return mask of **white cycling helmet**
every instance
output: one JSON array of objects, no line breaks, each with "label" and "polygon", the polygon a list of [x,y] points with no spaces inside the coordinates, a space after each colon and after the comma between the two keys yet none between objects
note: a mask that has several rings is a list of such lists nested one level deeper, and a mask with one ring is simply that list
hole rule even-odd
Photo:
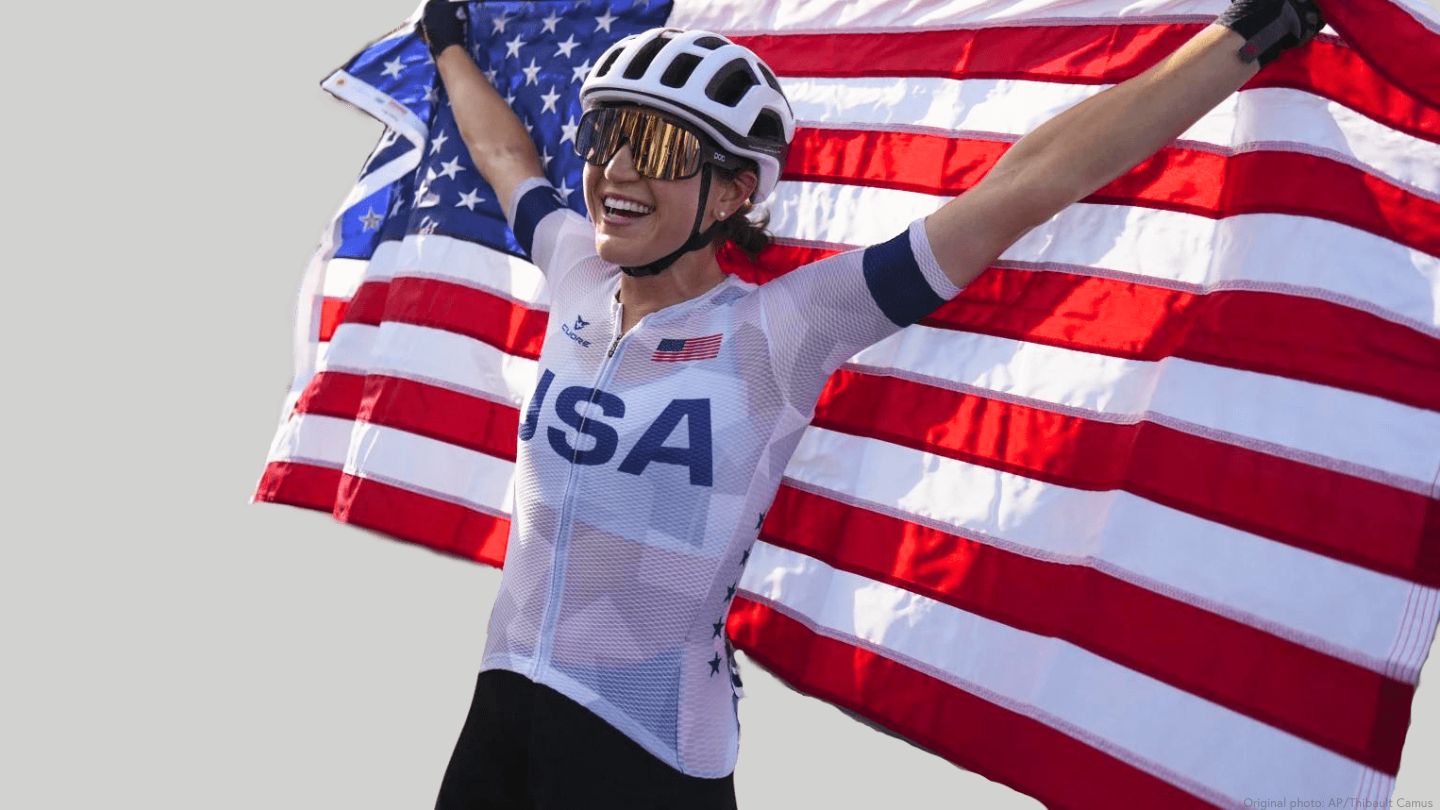
[{"label": "white cycling helmet", "polygon": [[695,125],[731,154],[755,161],[758,168],[758,183],[750,199],[763,201],[777,184],[795,128],[794,115],[771,69],[749,49],[713,32],[658,28],[623,38],[608,49],[581,86],[580,98],[584,112],[608,103],[634,103],[666,111]]}]

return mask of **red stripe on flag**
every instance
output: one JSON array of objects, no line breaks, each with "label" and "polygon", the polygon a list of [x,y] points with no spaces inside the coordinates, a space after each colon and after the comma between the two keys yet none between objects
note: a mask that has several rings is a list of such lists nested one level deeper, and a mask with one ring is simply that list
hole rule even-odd
[{"label": "red stripe on flag", "polygon": [[333,371],[317,374],[295,405],[295,414],[313,414],[360,421],[405,431],[511,461],[515,461],[519,414],[518,408],[477,396],[407,379],[383,375],[364,376]]},{"label": "red stripe on flag", "polygon": [[1395,3],[1375,0],[1322,0],[1321,7],[1327,22],[1369,62],[1369,67],[1409,93],[1426,102],[1432,108],[1440,108],[1440,49],[1436,48],[1437,34]]},{"label": "red stripe on flag", "polygon": [[1430,586],[1440,586],[1440,566],[1421,552],[1424,546],[1440,543],[1440,536],[1424,534],[1426,514],[1434,505],[1432,499],[1368,480],[1189,434],[1145,420],[1133,425],[1096,421],[895,378],[842,369],[831,376],[819,400],[812,423],[824,428],[885,441],[1038,480],[1089,491],[1123,490],[1181,511],[1335,559]]},{"label": "red stripe on flag", "polygon": [[331,340],[335,332],[345,315],[351,299],[327,297],[322,299],[321,306],[320,322],[318,330],[318,341],[323,342]]},{"label": "red stripe on flag", "polygon": [[761,539],[850,571],[1032,633],[1064,639],[1135,670],[1394,775],[1397,771],[1414,687],[1224,617],[1115,578],[1090,567],[1037,560],[958,536],[784,486],[769,509]]},{"label": "red stripe on flag", "polygon": [[398,277],[391,282],[384,313],[384,320],[440,329],[479,340],[510,354],[538,360],[549,317],[545,311],[529,309],[513,301],[478,289],[433,279]]},{"label": "red stripe on flag", "polygon": [[362,283],[352,298],[342,323],[357,323],[378,327],[384,317],[390,288],[389,281],[371,281]]},{"label": "red stripe on flag", "polygon": [[[1134,76],[1162,60],[1206,26],[1201,24],[1109,24],[1101,25],[1023,25],[963,30],[805,34],[739,35],[730,38],[756,51],[779,76],[861,78],[872,76],[1011,79],[1080,84],[1113,84]],[[1358,53],[1342,43],[1323,38],[1313,41],[1305,49],[1284,54],[1242,88],[1283,87],[1309,92],[1339,102],[1394,129],[1431,141],[1440,141],[1440,109],[1383,77]],[[1382,42],[1392,28],[1372,27],[1373,38]]]},{"label": "red stripe on flag", "polygon": [[345,419],[354,419],[364,390],[364,375],[333,371],[322,371],[311,379],[294,406],[293,414],[313,414]]},{"label": "red stripe on flag", "polygon": [[1101,807],[1115,805],[1118,796],[1135,807],[1200,808],[1211,805],[1180,789],[1048,725],[995,704],[870,651],[816,633],[792,617],[760,603],[737,596],[726,622],[729,635],[754,661],[799,690],[861,714],[954,763],[1009,786],[1054,807]]},{"label": "red stripe on flag", "polygon": [[508,541],[509,518],[490,514],[379,482],[343,474],[340,470],[293,462],[271,462],[267,466],[255,496],[256,501],[296,506],[328,512],[342,522],[385,533],[439,552],[498,567],[502,566]]},{"label": "red stripe on flag", "polygon": [[991,268],[976,279],[957,297],[922,321],[928,325],[1149,362],[1174,357],[1346,389],[1422,408],[1440,411],[1440,340],[1370,313],[1327,301],[1270,292],[1235,290],[1199,294],[1126,281],[1053,271]]},{"label": "red stripe on flag", "polygon": [[[967,331],[1081,351],[1151,362],[1173,357],[1346,389],[1422,408],[1440,411],[1440,340],[1359,309],[1312,298],[1259,291],[1219,291],[1200,294],[1133,282],[1046,270],[990,267],[959,295],[921,322],[929,326]],[[835,254],[833,249],[774,243],[753,260],[728,243],[720,255],[725,270],[754,283],[763,283],[799,266]]]},{"label": "red stripe on flag", "polygon": [[[1360,229],[1431,254],[1440,254],[1440,230],[1430,224],[1440,220],[1440,202],[1429,200],[1347,164],[1315,155],[1275,150],[1251,151],[1228,156],[1198,149],[1167,147],[1086,198],[1086,202],[1177,211],[1217,219],[1243,214],[1272,213],[1319,218]],[[816,128],[799,128],[787,162],[783,179],[878,187],[938,195],[958,195],[976,184],[1012,144],[1005,142],[910,132]]]},{"label": "red stripe on flag", "polygon": [[498,567],[503,565],[510,528],[510,519],[373,480],[344,475],[339,484],[334,513],[335,517],[343,522],[392,535],[397,538],[418,544],[439,552]]},{"label": "red stripe on flag", "polygon": [[477,396],[405,379],[370,374],[365,380],[364,393],[356,418],[362,421],[406,431],[511,461],[515,461],[519,414],[518,408]]},{"label": "red stripe on flag", "polygon": [[255,501],[281,504],[332,513],[342,474],[342,470],[297,462],[270,462],[266,466],[254,496]]}]

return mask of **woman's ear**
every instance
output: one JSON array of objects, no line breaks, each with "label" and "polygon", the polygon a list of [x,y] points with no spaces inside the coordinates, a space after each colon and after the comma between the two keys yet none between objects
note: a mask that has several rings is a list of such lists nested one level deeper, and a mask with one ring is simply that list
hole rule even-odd
[{"label": "woman's ear", "polygon": [[755,171],[747,169],[739,172],[731,180],[724,184],[722,192],[717,201],[718,205],[717,214],[724,213],[726,218],[737,211],[748,201],[758,182],[758,176]]}]

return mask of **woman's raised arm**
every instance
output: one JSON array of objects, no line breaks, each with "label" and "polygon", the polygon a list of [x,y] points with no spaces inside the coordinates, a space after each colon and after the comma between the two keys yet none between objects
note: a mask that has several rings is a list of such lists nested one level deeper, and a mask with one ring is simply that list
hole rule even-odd
[{"label": "woman's raised arm", "polygon": [[463,4],[444,0],[430,0],[425,7],[421,30],[431,51],[452,107],[459,131],[475,166],[495,191],[503,211],[510,211],[512,192],[525,179],[544,176],[541,160],[523,124],[490,83],[470,56],[466,47]]},{"label": "woman's raised arm", "polygon": [[962,289],[1023,235],[1074,202],[1088,196],[1169,143],[1237,89],[1285,48],[1308,41],[1323,24],[1312,0],[1237,0],[1228,13],[1150,69],[1061,113],[1018,141],[979,183],[926,218],[926,233],[938,262],[953,283]]}]

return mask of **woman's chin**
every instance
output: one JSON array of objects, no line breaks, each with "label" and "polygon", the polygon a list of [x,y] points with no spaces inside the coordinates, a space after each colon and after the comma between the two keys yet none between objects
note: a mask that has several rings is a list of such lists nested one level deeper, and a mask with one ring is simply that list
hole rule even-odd
[{"label": "woman's chin", "polygon": [[640,266],[652,262],[661,257],[662,253],[657,253],[648,240],[642,242],[619,235],[605,234],[603,230],[596,233],[596,251],[600,258],[608,263],[624,267]]}]

